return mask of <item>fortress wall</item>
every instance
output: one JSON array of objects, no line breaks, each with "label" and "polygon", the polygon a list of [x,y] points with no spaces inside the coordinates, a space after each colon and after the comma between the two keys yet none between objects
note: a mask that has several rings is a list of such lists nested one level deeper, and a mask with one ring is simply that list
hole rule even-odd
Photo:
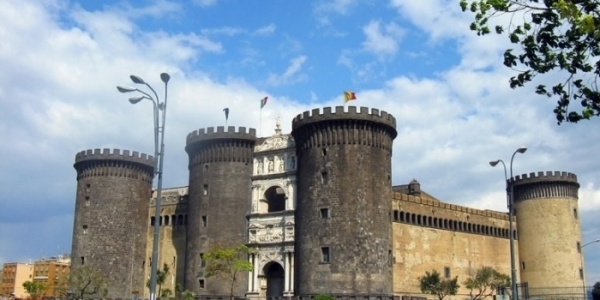
[{"label": "fortress wall", "polygon": [[[162,286],[162,290],[169,289],[174,293],[170,296],[173,297],[178,283],[183,289],[184,282],[185,264],[186,229],[187,209],[187,187],[183,188],[163,189],[162,194],[161,212],[162,220],[151,222],[155,214],[155,206],[156,192],[153,193],[153,197],[151,201],[148,216],[148,224],[161,225],[160,233],[158,269],[162,270],[165,263],[169,266],[169,276]],[[150,277],[152,246],[154,230],[154,226],[149,226],[147,231],[146,262],[144,272],[144,280],[148,280]],[[149,293],[147,288],[139,295],[143,295],[143,299],[149,298]],[[169,220],[167,225],[166,216]]]},{"label": "fortress wall", "polygon": [[458,275],[458,280],[461,287],[458,294],[467,295],[468,291],[464,286],[463,282],[475,273],[480,267],[489,266],[506,275],[510,275],[510,262],[509,239],[450,231],[394,222],[393,227],[393,250],[394,259],[393,272],[393,294],[421,294],[418,278],[428,271],[436,270],[444,277],[445,267],[449,268],[451,279]]},{"label": "fortress wall", "polygon": [[[445,268],[449,268],[451,278],[457,276],[460,285],[482,267],[487,266],[491,267],[506,275],[510,275],[510,252],[508,234],[509,225],[507,216],[501,213],[474,209],[422,198],[395,193],[392,200],[395,220],[393,224],[393,256],[394,260],[393,273],[393,294],[421,294],[418,278],[424,275],[426,271],[437,270],[443,277],[445,273]],[[468,294],[468,290],[462,287],[458,294]],[[405,216],[404,220],[396,219],[396,215],[401,213]],[[421,222],[417,223],[419,215]],[[411,215],[415,215],[414,222]]]}]

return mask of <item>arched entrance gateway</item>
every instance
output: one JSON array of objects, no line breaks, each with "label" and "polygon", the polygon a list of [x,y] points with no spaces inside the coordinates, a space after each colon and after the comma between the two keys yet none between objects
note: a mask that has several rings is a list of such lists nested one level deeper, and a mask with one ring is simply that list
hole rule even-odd
[{"label": "arched entrance gateway", "polygon": [[283,297],[285,279],[284,270],[280,264],[276,262],[270,262],[263,267],[263,272],[265,275],[267,283],[266,294],[267,299],[274,297]]}]

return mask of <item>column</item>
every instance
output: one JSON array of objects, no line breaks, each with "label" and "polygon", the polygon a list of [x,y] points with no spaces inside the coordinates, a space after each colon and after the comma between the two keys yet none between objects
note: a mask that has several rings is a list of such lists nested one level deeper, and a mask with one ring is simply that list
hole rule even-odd
[{"label": "column", "polygon": [[[248,275],[248,283],[247,292],[252,292],[252,272],[249,272]],[[249,263],[253,265],[254,265],[253,260],[253,255],[255,254],[249,254],[248,257]]]},{"label": "column", "polygon": [[288,252],[284,252],[284,258],[283,256],[284,266],[284,292],[290,291],[289,290],[289,278],[290,264],[288,260],[289,253]]},{"label": "column", "polygon": [[294,293],[294,252],[290,252],[290,267],[291,265],[290,272],[290,292]]},{"label": "column", "polygon": [[258,273],[259,263],[258,254],[253,254],[254,256],[254,261],[253,276],[253,292],[257,292],[259,291],[258,284]]}]

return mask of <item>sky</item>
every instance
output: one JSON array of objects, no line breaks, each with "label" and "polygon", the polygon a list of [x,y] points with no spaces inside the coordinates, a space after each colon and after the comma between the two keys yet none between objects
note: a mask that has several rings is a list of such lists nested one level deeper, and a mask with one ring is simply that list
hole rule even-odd
[{"label": "sky", "polygon": [[[292,117],[310,109],[343,105],[343,90],[355,91],[357,99],[349,104],[385,110],[396,117],[398,134],[393,147],[393,184],[405,184],[417,178],[422,189],[445,202],[506,212],[503,169],[490,167],[489,161],[501,159],[508,163],[515,149],[527,145],[527,152],[514,157],[513,175],[542,171],[566,171],[578,174],[583,245],[600,237],[600,187],[600,130],[600,118],[579,123],[558,125],[552,112],[556,100],[533,94],[533,85],[512,91],[507,80],[516,73],[502,65],[502,52],[512,46],[505,35],[478,36],[468,29],[472,14],[461,12],[457,0],[383,1],[334,0],[326,1],[141,0],[128,1],[0,0],[0,135],[4,141],[0,153],[0,263],[26,261],[70,252],[77,175],[73,167],[76,153],[85,149],[116,148],[154,154],[152,106],[148,100],[132,105],[126,100],[136,94],[119,94],[116,85],[134,85],[128,76],[135,74],[149,83],[163,100],[164,86],[159,76],[163,71],[169,73],[165,145],[164,187],[175,187],[188,185],[187,155],[184,150],[186,134],[201,128],[226,125],[223,108],[231,108],[227,125],[256,128],[260,136],[273,135],[276,117],[281,117],[283,132],[290,132]],[[600,280],[600,242],[584,247],[588,285]],[[543,83],[565,78],[563,73],[552,73],[538,80]],[[268,103],[261,111],[260,100],[268,95]]]}]

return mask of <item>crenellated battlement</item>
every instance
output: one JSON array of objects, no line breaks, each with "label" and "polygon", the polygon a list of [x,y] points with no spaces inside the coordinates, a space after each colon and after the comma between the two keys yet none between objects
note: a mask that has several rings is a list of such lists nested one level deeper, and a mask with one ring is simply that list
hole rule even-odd
[{"label": "crenellated battlement", "polygon": [[577,183],[577,175],[573,173],[558,171],[547,171],[545,172],[541,171],[536,173],[534,172],[527,174],[518,175],[511,179],[511,182],[515,181],[515,184],[524,184],[533,182],[550,181],[558,181],[573,182]]},{"label": "crenellated battlement", "polygon": [[365,107],[361,107],[358,112],[356,106],[349,106],[345,112],[345,106],[336,106],[334,110],[330,107],[318,108],[303,112],[295,117],[292,122],[292,130],[309,123],[333,120],[362,120],[376,122],[385,124],[395,129],[396,127],[396,120],[394,116],[385,111],[381,111],[378,109]]},{"label": "crenellated battlement", "polygon": [[413,196],[396,192],[393,192],[393,199],[396,200],[411,202],[430,206],[434,207],[438,207],[459,212],[462,212],[474,215],[480,215],[478,216],[488,217],[505,220],[508,220],[508,215],[505,213],[498,212],[486,210],[482,210],[469,207],[446,203],[431,199]]},{"label": "crenellated battlement", "polygon": [[566,172],[554,171],[547,171],[545,172],[541,172],[518,175],[510,179],[509,184],[514,184],[514,201],[516,202],[529,199],[560,198],[567,198],[578,199],[578,193],[579,185],[576,174]]},{"label": "crenellated battlement", "polygon": [[393,140],[397,135],[395,127],[395,118],[386,112],[373,109],[369,112],[369,108],[361,107],[358,113],[356,107],[349,107],[347,112],[344,111],[344,107],[338,106],[334,113],[330,107],[323,108],[322,114],[319,109],[312,110],[312,112],[307,111],[293,119],[292,127],[292,135],[296,141],[296,145],[298,150],[335,145],[360,145],[378,148],[391,152]]},{"label": "crenellated battlement", "polygon": [[240,127],[237,131],[234,126],[229,126],[226,131],[224,126],[212,127],[191,132],[187,137],[187,143],[185,149],[189,155],[189,159],[190,166],[197,164],[201,164],[213,162],[237,162],[252,163],[253,150],[256,140],[256,130],[252,128]]},{"label": "crenellated battlement", "polygon": [[256,129],[253,128],[239,127],[237,131],[235,126],[228,126],[226,131],[224,126],[217,126],[215,132],[215,127],[202,128],[198,130],[192,132],[187,135],[186,141],[188,145],[193,143],[206,140],[221,139],[237,139],[256,140]]},{"label": "crenellated battlement", "polygon": [[115,160],[133,162],[147,165],[154,168],[154,157],[146,154],[135,151],[132,152],[128,150],[112,149],[113,150],[106,148],[102,149],[90,149],[76,153],[75,164],[86,161],[99,160]]}]

